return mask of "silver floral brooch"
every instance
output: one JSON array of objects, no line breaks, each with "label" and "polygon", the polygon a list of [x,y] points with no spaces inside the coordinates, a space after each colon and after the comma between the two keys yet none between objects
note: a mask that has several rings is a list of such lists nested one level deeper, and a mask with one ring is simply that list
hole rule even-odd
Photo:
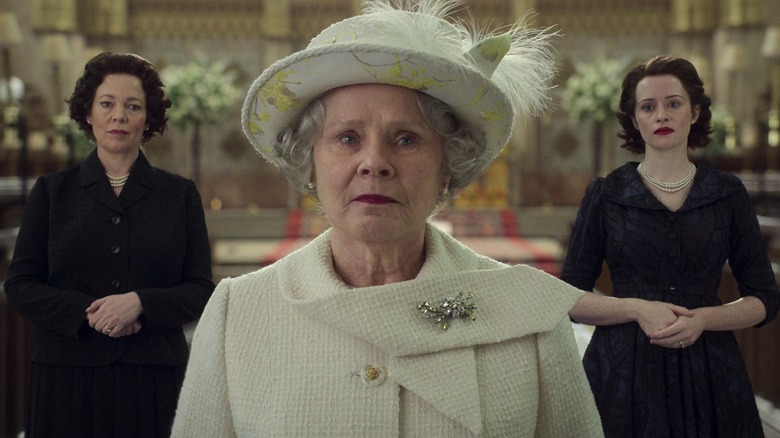
[{"label": "silver floral brooch", "polygon": [[476,304],[470,302],[473,297],[473,293],[469,292],[467,296],[463,297],[463,292],[461,292],[455,297],[447,297],[441,301],[438,307],[434,307],[427,302],[423,302],[416,307],[422,313],[422,317],[430,319],[443,330],[447,330],[449,322],[452,318],[465,319],[473,321],[477,318],[473,314],[477,308]]}]

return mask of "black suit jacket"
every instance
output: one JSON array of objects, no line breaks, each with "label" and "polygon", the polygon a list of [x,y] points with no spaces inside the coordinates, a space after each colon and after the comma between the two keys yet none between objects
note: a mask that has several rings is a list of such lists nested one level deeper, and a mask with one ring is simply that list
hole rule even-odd
[{"label": "black suit jacket", "polygon": [[[17,240],[5,287],[9,304],[18,312],[36,323],[32,352],[33,362],[62,365],[96,366],[117,362],[144,364],[179,365],[187,362],[188,349],[181,325],[198,318],[212,292],[210,248],[200,195],[192,181],[151,166],[144,155],[140,154],[119,197],[113,193],[94,150],[79,167],[40,177],[31,191]],[[87,325],[85,309],[97,298],[136,290],[145,309],[140,317],[143,327],[138,334],[114,339],[96,332]]]}]

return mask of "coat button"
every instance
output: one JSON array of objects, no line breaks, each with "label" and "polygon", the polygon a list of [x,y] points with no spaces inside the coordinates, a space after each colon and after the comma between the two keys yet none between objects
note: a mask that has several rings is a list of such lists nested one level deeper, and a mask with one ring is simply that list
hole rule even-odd
[{"label": "coat button", "polygon": [[114,254],[118,254],[122,251],[121,250],[120,246],[116,245],[115,245],[111,247],[111,253]]},{"label": "coat button", "polygon": [[360,373],[360,376],[362,383],[368,386],[377,386],[383,383],[386,376],[386,372],[383,368],[373,365],[366,365]]},{"label": "coat button", "polygon": [[122,219],[120,216],[116,216],[112,217],[111,221],[113,225],[118,225],[121,223]]},{"label": "coat button", "polygon": [[111,282],[111,286],[115,289],[117,289],[121,286],[121,282],[119,280],[115,280]]}]

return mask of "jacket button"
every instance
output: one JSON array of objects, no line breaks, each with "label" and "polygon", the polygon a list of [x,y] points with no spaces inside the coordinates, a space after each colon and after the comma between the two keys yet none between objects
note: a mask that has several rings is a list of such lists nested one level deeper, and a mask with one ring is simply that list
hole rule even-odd
[{"label": "jacket button", "polygon": [[121,282],[119,280],[115,280],[111,282],[111,286],[115,289],[117,289],[121,286]]},{"label": "jacket button", "polygon": [[121,250],[120,246],[116,245],[115,245],[111,247],[111,253],[114,254],[118,254],[122,251]]},{"label": "jacket button", "polygon": [[373,365],[366,365],[360,373],[362,383],[368,386],[377,386],[383,383],[386,376],[386,372],[380,367]]},{"label": "jacket button", "polygon": [[121,223],[122,219],[120,216],[116,216],[112,217],[111,221],[113,225],[117,225]]}]

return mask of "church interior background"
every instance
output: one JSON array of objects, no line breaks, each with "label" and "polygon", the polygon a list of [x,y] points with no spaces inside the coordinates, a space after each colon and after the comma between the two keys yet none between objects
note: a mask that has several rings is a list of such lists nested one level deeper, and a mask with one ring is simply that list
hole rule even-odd
[{"label": "church interior background", "polygon": [[[277,170],[257,156],[240,130],[240,108],[249,83],[274,61],[306,46],[311,38],[331,23],[358,13],[361,0],[0,0],[0,110],[0,289],[12,252],[26,193],[38,175],[76,165],[92,148],[68,122],[65,101],[88,59],[101,51],[136,52],[153,62],[164,75],[188,70],[213,75],[224,87],[204,88],[203,93],[222,93],[226,106],[198,118],[171,124],[167,133],[143,147],[152,164],[195,179],[203,199],[212,243],[215,281],[270,263],[303,244],[327,226],[311,199],[296,194]],[[468,5],[478,21],[496,26],[515,21],[531,8],[530,25],[557,30],[556,48],[559,73],[552,95],[553,109],[540,117],[520,121],[507,148],[478,181],[433,219],[477,251],[509,263],[530,263],[555,275],[564,255],[568,234],[587,183],[626,162],[642,160],[619,147],[615,117],[599,117],[596,110],[577,115],[569,110],[571,96],[580,91],[608,108],[629,65],[662,53],[685,57],[696,65],[714,102],[715,142],[693,158],[741,176],[752,197],[774,262],[780,263],[780,82],[780,0],[468,0]],[[6,307],[0,293],[0,436],[14,436],[23,423],[30,326]],[[754,387],[769,425],[780,430],[780,339],[777,321],[761,330],[742,330],[738,335]],[[591,74],[606,90],[575,90],[575,79]],[[733,288],[724,274],[723,294]],[[603,280],[599,288],[609,294],[608,280]]]}]

